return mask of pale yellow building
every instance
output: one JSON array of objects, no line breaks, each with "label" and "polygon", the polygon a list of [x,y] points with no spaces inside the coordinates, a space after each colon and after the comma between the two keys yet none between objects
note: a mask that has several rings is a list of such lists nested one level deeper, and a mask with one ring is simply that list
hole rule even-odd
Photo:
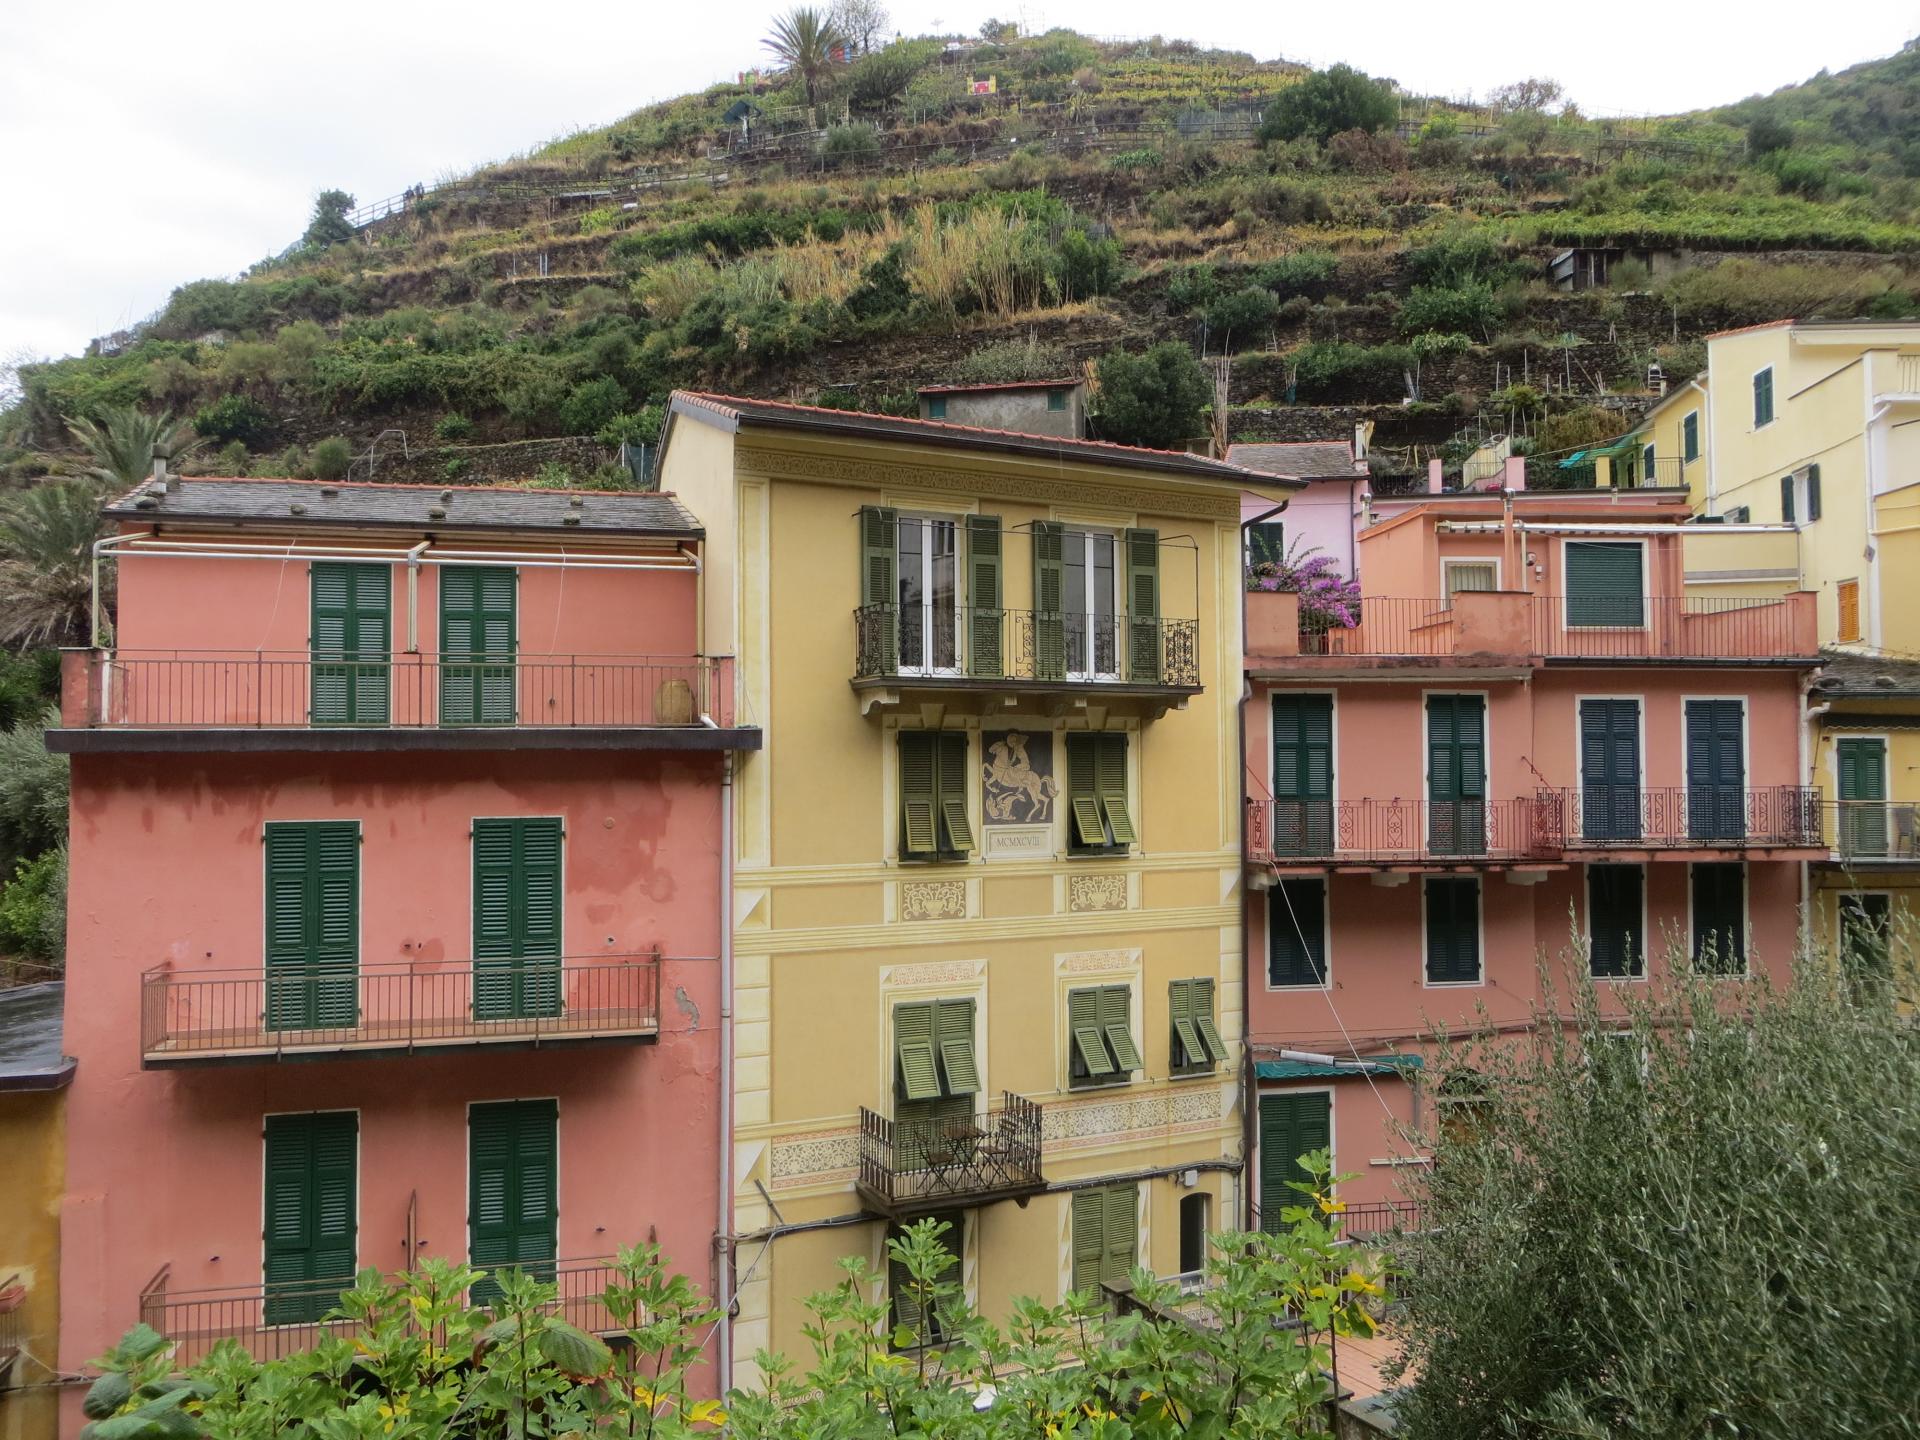
[{"label": "pale yellow building", "polygon": [[805,1299],[840,1282],[844,1256],[870,1262],[874,1300],[887,1297],[890,1228],[928,1214],[948,1219],[967,1299],[1002,1322],[1018,1295],[1046,1300],[1123,1276],[1134,1260],[1164,1276],[1198,1267],[1204,1233],[1243,1223],[1240,849],[1241,495],[1247,472],[1193,456],[681,392],[671,404],[659,475],[707,527],[701,647],[737,654],[742,702],[767,735],[763,751],[737,759],[732,808],[733,923],[732,1379],[752,1384],[759,1347],[804,1356]]},{"label": "pale yellow building", "polygon": [[56,981],[0,990],[0,1440],[36,1440],[57,1433],[60,1224],[65,1176],[65,1102],[75,1063],[61,1052],[61,1021],[64,985]]}]

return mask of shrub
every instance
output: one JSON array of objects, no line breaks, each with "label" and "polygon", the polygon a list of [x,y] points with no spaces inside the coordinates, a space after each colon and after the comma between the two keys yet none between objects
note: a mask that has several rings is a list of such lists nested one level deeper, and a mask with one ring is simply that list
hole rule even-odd
[{"label": "shrub", "polygon": [[346,218],[346,213],[354,207],[355,199],[351,194],[338,190],[325,190],[316,194],[312,217],[300,243],[308,250],[320,250],[351,240],[357,232]]},{"label": "shrub", "polygon": [[1315,72],[1281,91],[1266,113],[1258,134],[1261,141],[1310,138],[1324,142],[1335,134],[1356,129],[1368,132],[1391,126],[1397,118],[1397,105],[1390,87],[1345,64],[1337,64],[1325,71]]},{"label": "shrub", "polygon": [[1197,263],[1176,268],[1171,272],[1167,289],[1169,302],[1177,308],[1189,310],[1204,308],[1219,294],[1219,282],[1214,266],[1204,263]]},{"label": "shrub", "polygon": [[1075,367],[1069,354],[1060,347],[1042,344],[1036,337],[1027,339],[1002,342],[971,351],[950,368],[949,377],[953,383],[1001,383],[1062,378],[1073,374]]},{"label": "shrub", "polygon": [[1749,122],[1746,131],[1746,137],[1749,155],[1757,159],[1791,146],[1794,138],[1792,128],[1785,121],[1769,115],[1759,115]]},{"label": "shrub", "polygon": [[437,440],[446,443],[457,443],[470,440],[475,432],[475,425],[467,416],[458,412],[452,412],[442,416],[436,423],[434,433]]},{"label": "shrub", "polygon": [[309,458],[309,465],[315,478],[322,480],[339,480],[346,477],[353,458],[351,443],[345,437],[333,436],[321,440],[312,447]]},{"label": "shrub", "polygon": [[1470,280],[1456,286],[1414,286],[1402,304],[1398,323],[1403,333],[1414,334],[1429,332],[1478,333],[1483,337],[1490,335],[1500,312],[1500,305],[1492,286],[1482,281]]},{"label": "shrub", "polygon": [[1783,193],[1797,195],[1809,200],[1821,200],[1835,185],[1835,170],[1831,160],[1824,156],[1806,151],[1779,149],[1767,155],[1767,166]]},{"label": "shrub", "polygon": [[0,890],[0,948],[36,961],[57,962],[64,956],[67,873],[67,853],[64,847],[48,851],[33,860],[17,862],[11,879]]},{"label": "shrub", "polygon": [[1293,352],[1288,359],[1294,368],[1298,399],[1309,402],[1346,402],[1400,399],[1406,394],[1406,376],[1414,368],[1415,358],[1411,347],[1391,345],[1373,347],[1349,342],[1316,341]]},{"label": "shrub", "polygon": [[1303,630],[1321,630],[1356,627],[1361,621],[1361,588],[1358,581],[1341,575],[1336,560],[1314,546],[1303,550],[1297,539],[1284,556],[1257,562],[1246,569],[1245,584],[1247,591],[1293,593],[1300,596],[1299,609]]},{"label": "shrub", "polygon": [[0,859],[13,860],[43,852],[66,842],[68,820],[69,768],[67,756],[47,751],[44,731],[59,724],[58,707],[47,705],[0,732]]},{"label": "shrub", "polygon": [[939,42],[919,40],[902,40],[862,56],[847,70],[843,84],[848,99],[855,109],[878,110],[886,108],[901,97],[919,74],[940,54]]},{"label": "shrub", "polygon": [[470,461],[465,457],[456,456],[447,459],[442,466],[442,474],[444,479],[450,482],[462,480],[468,473],[470,468]]},{"label": "shrub", "polygon": [[872,126],[863,124],[835,125],[827,130],[818,144],[816,154],[830,168],[866,162],[878,157],[881,148],[878,133]]},{"label": "shrub", "polygon": [[253,449],[259,449],[268,437],[272,423],[271,416],[261,404],[248,396],[231,394],[214,402],[197,413],[193,421],[195,432],[204,438],[222,443],[238,441]]},{"label": "shrub", "polygon": [[1244,346],[1257,340],[1261,331],[1272,324],[1279,307],[1273,293],[1256,285],[1248,285],[1240,290],[1221,296],[1208,306],[1204,315],[1208,331],[1229,337],[1231,342]]},{"label": "shrub", "polygon": [[560,408],[559,420],[563,429],[570,435],[593,435],[627,407],[628,396],[621,384],[609,375],[573,386]]},{"label": "shrub", "polygon": [[1406,168],[1409,156],[1406,145],[1393,134],[1380,134],[1356,128],[1335,134],[1327,142],[1326,155],[1329,165],[1335,169],[1353,172],[1367,172],[1401,170]]},{"label": "shrub", "polygon": [[1303,295],[1316,299],[1323,295],[1340,268],[1338,258],[1327,251],[1299,251],[1265,263],[1255,268],[1253,276],[1256,282],[1275,292],[1282,299]]},{"label": "shrub", "polygon": [[1112,291],[1118,283],[1121,269],[1121,247],[1113,237],[1094,238],[1082,229],[1069,229],[1058,242],[1054,267],[1054,276],[1060,299],[1068,301],[1106,294]]},{"label": "shrub", "polygon": [[1203,417],[1211,398],[1211,387],[1201,366],[1187,345],[1168,340],[1137,356],[1116,351],[1102,358],[1097,367],[1098,427],[1103,438],[1116,442],[1165,449],[1178,449],[1203,431]]}]

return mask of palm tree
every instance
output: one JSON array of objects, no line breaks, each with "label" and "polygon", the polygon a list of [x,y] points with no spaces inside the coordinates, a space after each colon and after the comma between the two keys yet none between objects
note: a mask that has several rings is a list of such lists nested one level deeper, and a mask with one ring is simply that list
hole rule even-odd
[{"label": "palm tree", "polygon": [[93,545],[101,532],[101,489],[84,480],[49,481],[9,497],[0,507],[0,641],[24,647],[82,644],[89,635]]},{"label": "palm tree", "polygon": [[135,486],[152,474],[152,462],[156,455],[172,458],[183,455],[197,444],[189,424],[175,421],[168,411],[152,417],[132,407],[105,410],[100,421],[84,418],[69,423],[74,438],[88,451],[94,463],[86,473],[94,479],[127,487]]},{"label": "palm tree", "polygon": [[798,7],[776,20],[772,32],[762,43],[786,67],[801,76],[809,106],[816,104],[819,82],[832,70],[834,50],[844,47],[846,41],[832,19],[817,9]]}]

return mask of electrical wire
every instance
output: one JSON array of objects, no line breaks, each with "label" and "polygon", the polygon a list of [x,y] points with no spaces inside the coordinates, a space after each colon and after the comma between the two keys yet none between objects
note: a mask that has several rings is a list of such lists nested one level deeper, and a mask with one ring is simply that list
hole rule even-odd
[{"label": "electrical wire", "polygon": [[[1358,1061],[1362,1058],[1332,996],[1330,986],[1324,985],[1319,989],[1348,1048],[1349,1054]],[[1312,952],[1284,884],[1273,886],[1280,894],[1287,911],[1289,921],[1302,946],[1302,952],[1310,956]],[[1398,1119],[1374,1082],[1371,1065],[1364,1065],[1360,1072],[1388,1121],[1398,1123]],[[1268,911],[1270,924],[1274,913],[1274,908],[1269,902]]]}]

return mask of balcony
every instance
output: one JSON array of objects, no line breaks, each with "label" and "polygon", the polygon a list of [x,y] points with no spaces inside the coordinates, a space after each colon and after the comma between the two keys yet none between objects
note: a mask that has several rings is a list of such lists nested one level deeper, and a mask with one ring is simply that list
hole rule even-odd
[{"label": "balcony", "polygon": [[[170,1267],[164,1265],[139,1295],[140,1320],[177,1345],[172,1364],[182,1370],[201,1362],[221,1340],[235,1340],[257,1360],[267,1361],[310,1349],[324,1336],[353,1334],[355,1321],[323,1318],[336,1307],[339,1293],[352,1285],[352,1278],[304,1287],[232,1287],[185,1291],[170,1290]],[[621,1330],[604,1301],[605,1292],[618,1276],[611,1259],[568,1259],[523,1268],[560,1289],[553,1313],[587,1332],[605,1336]]]},{"label": "balcony", "polygon": [[1831,853],[1831,863],[1850,869],[1903,869],[1920,867],[1920,804],[1902,800],[1821,801],[1822,842]]},{"label": "balcony", "polygon": [[150,970],[141,977],[141,1050],[145,1067],[384,1055],[482,1046],[526,1048],[592,1041],[648,1041],[658,1038],[660,955],[512,960],[479,959],[467,964],[401,964],[293,966],[245,970]]},{"label": "balcony", "polygon": [[1571,852],[1815,850],[1822,846],[1821,800],[1816,787],[1792,786],[1750,787],[1647,788],[1618,786],[1542,790],[1536,806],[1558,808],[1564,817],[1565,849]]},{"label": "balcony", "polygon": [[1499,866],[1558,860],[1562,843],[1560,806],[1530,798],[1457,802],[1395,799],[1382,800],[1266,800],[1249,802],[1247,853],[1256,864],[1275,868],[1345,866],[1365,868]]},{"label": "balcony", "polygon": [[912,693],[940,692],[945,696],[1034,694],[1062,700],[1100,695],[1103,700],[1132,697],[1157,712],[1201,692],[1197,620],[1016,610],[868,605],[854,611],[855,645],[853,684],[868,707]]},{"label": "balcony", "polygon": [[1043,1189],[1041,1106],[1008,1091],[997,1106],[982,1115],[899,1122],[863,1108],[860,1113],[860,1150],[857,1189],[865,1205],[888,1218],[905,1220],[943,1209],[979,1207],[1009,1198],[1022,1202]]},{"label": "balcony", "polygon": [[357,652],[336,660],[302,651],[70,650],[63,655],[62,727],[48,732],[49,748],[61,751],[163,751],[583,748],[753,749],[759,746],[759,730],[737,719],[730,657],[531,654],[495,656]]}]

